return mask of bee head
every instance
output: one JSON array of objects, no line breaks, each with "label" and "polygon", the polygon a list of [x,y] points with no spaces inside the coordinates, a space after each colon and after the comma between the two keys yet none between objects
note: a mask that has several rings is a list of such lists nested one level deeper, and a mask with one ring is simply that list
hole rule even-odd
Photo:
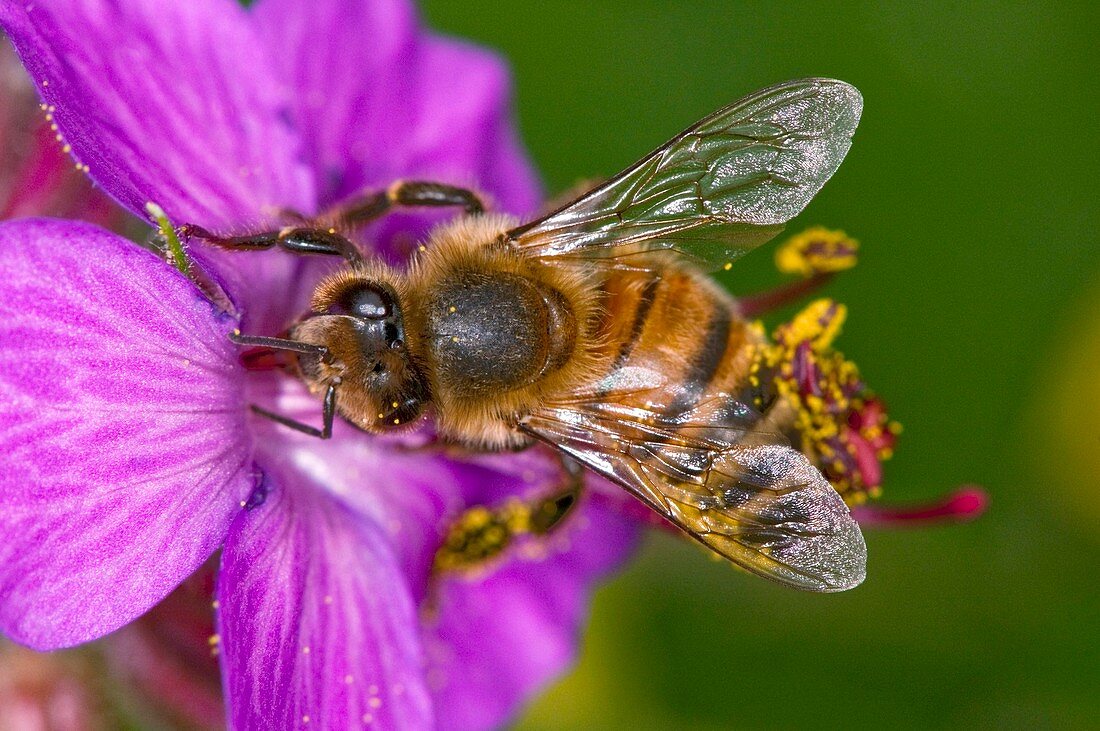
[{"label": "bee head", "polygon": [[325,356],[298,356],[298,371],[313,391],[319,392],[333,384],[337,384],[337,409],[356,425],[372,431],[402,426],[415,421],[422,411],[429,395],[428,382],[409,347],[401,298],[396,287],[386,280],[351,271],[340,273],[322,283],[313,296],[311,314],[291,329],[292,339],[324,346],[328,350]]}]

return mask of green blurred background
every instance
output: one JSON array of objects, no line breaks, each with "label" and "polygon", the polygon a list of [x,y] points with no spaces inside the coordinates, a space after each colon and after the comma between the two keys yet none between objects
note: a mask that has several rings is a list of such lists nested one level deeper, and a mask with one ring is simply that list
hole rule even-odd
[{"label": "green blurred background", "polygon": [[[1100,17],[1095,4],[844,4],[642,0],[461,3],[431,0],[422,4],[432,26],[503,50],[515,68],[518,121],[551,192],[585,178],[612,174],[702,116],[754,89],[795,77],[826,74],[855,83],[866,97],[863,121],[845,165],[790,230],[814,224],[844,228],[863,243],[861,263],[827,290],[851,309],[840,344],[906,427],[896,457],[887,467],[886,502],[926,500],[962,482],[981,482],[993,496],[990,511],[975,524],[869,534],[869,579],[859,590],[835,596],[807,596],[739,574],[673,537],[650,535],[638,560],[598,594],[579,666],[524,714],[519,728],[1049,727],[1068,728],[1100,726],[1100,427],[1100,242],[1097,40]],[[770,247],[743,260],[726,278],[734,291],[753,291],[776,281]]]}]

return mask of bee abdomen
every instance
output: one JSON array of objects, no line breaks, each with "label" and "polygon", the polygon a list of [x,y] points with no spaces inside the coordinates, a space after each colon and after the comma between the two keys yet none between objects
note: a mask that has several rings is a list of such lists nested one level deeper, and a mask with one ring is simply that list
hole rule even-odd
[{"label": "bee abdomen", "polygon": [[698,409],[716,393],[738,394],[746,386],[754,336],[746,322],[739,316],[734,300],[700,273],[677,267],[655,267],[648,271],[611,270],[604,281],[605,305],[608,312],[603,339],[613,354],[605,382],[615,382],[617,374],[627,369],[639,368],[661,374],[667,384],[657,392],[639,392],[630,396],[616,396],[649,408],[655,408],[671,419]]},{"label": "bee abdomen", "polygon": [[484,395],[528,386],[566,361],[572,347],[575,329],[571,314],[557,293],[548,291],[532,280],[519,275],[497,273],[491,276],[477,272],[458,272],[440,283],[431,295],[428,309],[427,328],[438,377],[459,394]]}]

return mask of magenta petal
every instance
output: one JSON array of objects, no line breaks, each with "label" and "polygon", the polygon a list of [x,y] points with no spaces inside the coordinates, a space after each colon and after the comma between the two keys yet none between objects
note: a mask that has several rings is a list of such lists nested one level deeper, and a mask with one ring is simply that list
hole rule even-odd
[{"label": "magenta petal", "polygon": [[435,36],[427,36],[421,41],[418,85],[420,95],[408,167],[420,176],[471,185],[491,196],[495,209],[518,215],[528,215],[536,211],[541,201],[540,184],[515,134],[511,111],[511,83],[506,64],[496,55],[485,50],[456,40]]},{"label": "magenta petal", "polygon": [[88,166],[90,176],[129,210],[144,219],[146,201],[158,202],[173,220],[215,227],[244,225],[269,216],[278,206],[310,210],[314,202],[310,172],[297,162],[300,141],[287,123],[288,91],[277,83],[269,58],[245,12],[234,0],[189,0],[175,3],[158,0],[53,0],[46,2],[1,0],[0,22],[11,38],[78,162]]},{"label": "magenta petal", "polygon": [[287,50],[276,63],[295,90],[295,116],[315,172],[321,201],[328,205],[368,187],[384,187],[401,178],[421,178],[472,186],[491,194],[499,208],[519,215],[533,211],[539,202],[538,182],[516,139],[511,120],[509,76],[505,64],[493,54],[473,46],[418,31],[412,4],[404,0],[319,0],[307,4],[290,0],[262,0],[252,12],[268,45]]},{"label": "magenta petal", "polygon": [[[539,182],[520,144],[511,117],[510,78],[505,64],[494,54],[460,41],[424,34],[418,46],[414,82],[417,94],[410,98],[409,123],[401,136],[391,140],[381,139],[373,143],[386,153],[375,156],[375,165],[360,168],[365,187],[385,186],[397,178],[432,180],[474,189],[485,196],[489,209],[528,217],[537,211],[542,197]],[[373,240],[384,244],[384,250],[402,255],[436,223],[445,220],[454,213],[424,212],[413,215],[406,213],[392,214],[368,233]]]},{"label": "magenta petal", "polygon": [[497,728],[575,660],[593,586],[626,560],[634,544],[635,531],[631,521],[594,499],[587,499],[556,535],[543,544],[530,543],[517,547],[513,558],[487,573],[469,578],[452,577],[441,583],[425,630],[430,679],[440,715],[440,728],[461,730]]},{"label": "magenta petal", "polygon": [[411,134],[413,101],[419,92],[413,70],[417,32],[414,9],[407,0],[260,0],[251,11],[266,45],[280,50],[274,59],[282,76],[295,90],[293,101],[294,120],[305,142],[306,157],[313,168],[321,200],[328,204],[355,192],[369,180],[391,182],[394,175],[405,175],[399,163]]},{"label": "magenta petal", "polygon": [[223,555],[218,587],[220,635],[225,691],[231,725],[236,729],[305,728],[336,729],[358,728],[371,721],[386,729],[420,729],[432,726],[432,705],[423,680],[423,656],[417,630],[417,616],[402,572],[378,528],[307,484],[294,480],[277,483],[263,505],[242,514],[231,530]]},{"label": "magenta petal", "polygon": [[0,303],[0,551],[0,627],[13,639],[40,649],[67,646],[100,636],[139,616],[200,565],[221,542],[239,502],[249,494],[253,481],[237,352],[225,336],[235,323],[217,316],[193,285],[152,254],[92,225],[40,220],[0,223],[0,275],[6,289]]}]

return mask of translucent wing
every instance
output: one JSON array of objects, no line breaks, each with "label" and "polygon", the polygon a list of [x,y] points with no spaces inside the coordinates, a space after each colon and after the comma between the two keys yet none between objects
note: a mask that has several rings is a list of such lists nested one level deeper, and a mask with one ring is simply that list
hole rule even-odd
[{"label": "translucent wing", "polygon": [[801,211],[837,169],[848,150],[862,109],[862,97],[852,85],[830,79],[805,79],[784,83],[755,93],[707,117],[619,175],[544,218],[509,232],[515,246],[531,256],[603,259],[614,266],[630,266],[632,257],[653,250],[674,250],[706,268],[718,268],[777,235],[785,222]]},{"label": "translucent wing", "polygon": [[752,430],[758,415],[731,397],[718,394],[683,414],[667,416],[658,411],[615,403],[614,395],[604,392],[551,404],[521,420],[521,428],[620,485],[696,539],[748,571],[802,590],[832,592],[853,588],[865,578],[866,547],[860,531],[847,506],[821,473],[799,452],[782,443],[782,437]]}]

